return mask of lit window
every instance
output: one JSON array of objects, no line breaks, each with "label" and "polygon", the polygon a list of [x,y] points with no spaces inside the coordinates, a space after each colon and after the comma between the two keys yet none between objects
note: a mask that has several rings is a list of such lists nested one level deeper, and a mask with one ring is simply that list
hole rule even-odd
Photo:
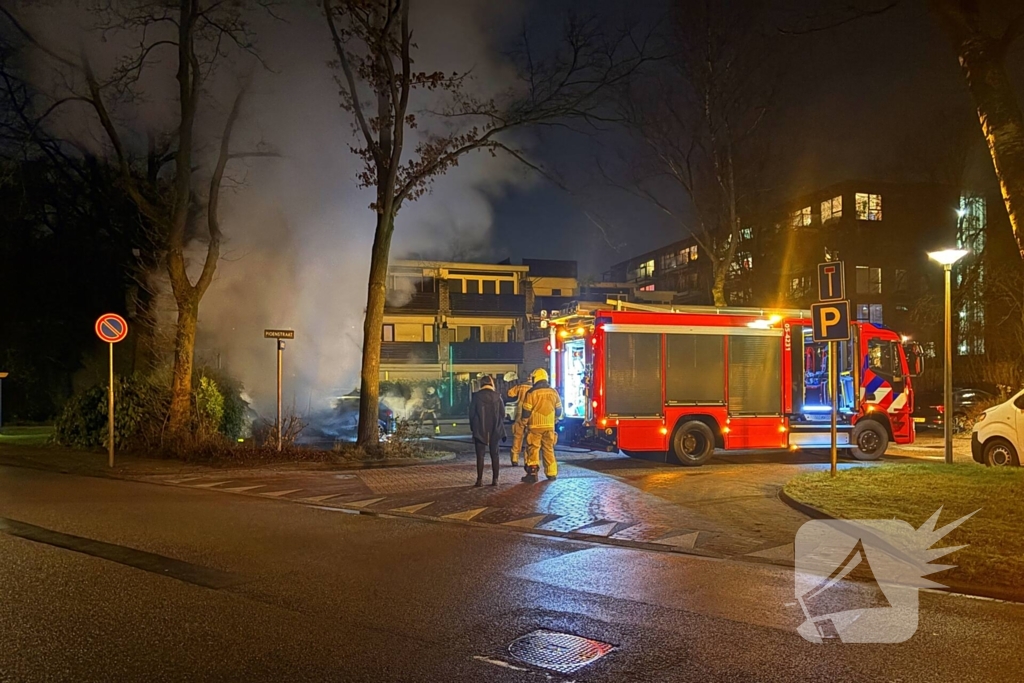
[{"label": "lit window", "polygon": [[753,229],[749,227],[745,228],[740,228],[739,235],[741,240],[748,240],[752,239],[752,233]]},{"label": "lit window", "polygon": [[823,224],[841,218],[842,214],[842,196],[840,195],[821,203],[821,220]]},{"label": "lit window", "polygon": [[961,196],[957,229],[957,246],[970,252],[969,256],[956,264],[956,280],[958,296],[962,302],[959,313],[958,336],[960,340],[958,351],[960,355],[983,355],[985,351],[985,317],[984,300],[986,279],[983,259],[976,257],[984,252],[987,221],[985,197]]},{"label": "lit window", "polygon": [[809,206],[795,211],[790,214],[790,222],[792,227],[810,226],[812,221],[811,207]]},{"label": "lit window", "polygon": [[382,326],[382,341],[387,342],[395,342],[395,324],[386,324]]},{"label": "lit window", "polygon": [[655,286],[654,284],[650,284],[640,288],[640,291],[643,291],[648,292],[655,291]]},{"label": "lit window", "polygon": [[661,266],[663,270],[668,270],[676,267],[677,263],[677,253],[669,253],[661,255]]},{"label": "lit window", "polygon": [[690,257],[689,255],[690,261],[697,260],[698,256],[698,247],[695,245],[690,247]]},{"label": "lit window", "polygon": [[856,266],[856,290],[858,294],[881,294],[881,268],[870,267],[866,266]]},{"label": "lit window", "polygon": [[689,261],[689,256],[690,250],[687,248],[680,251],[677,256],[677,262],[679,266],[685,266]]},{"label": "lit window", "polygon": [[878,221],[882,220],[882,210],[881,195],[877,194],[863,193],[855,193],[855,199],[856,211],[858,220],[863,220]]}]

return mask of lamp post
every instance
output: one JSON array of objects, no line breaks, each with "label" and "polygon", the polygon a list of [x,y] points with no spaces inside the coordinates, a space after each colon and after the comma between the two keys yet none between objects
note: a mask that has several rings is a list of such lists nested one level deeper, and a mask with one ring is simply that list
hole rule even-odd
[{"label": "lamp post", "polygon": [[943,417],[945,462],[950,465],[953,461],[952,440],[953,411],[952,400],[952,332],[951,299],[951,269],[953,264],[968,254],[968,251],[959,249],[947,249],[928,253],[929,257],[943,266],[945,283],[944,348],[944,400]]}]

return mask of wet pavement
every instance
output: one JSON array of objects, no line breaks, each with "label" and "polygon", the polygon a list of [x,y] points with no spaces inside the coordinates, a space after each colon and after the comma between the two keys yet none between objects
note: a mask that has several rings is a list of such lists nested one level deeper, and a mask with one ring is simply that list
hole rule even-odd
[{"label": "wet pavement", "polygon": [[[647,462],[617,454],[560,451],[558,479],[529,484],[519,482],[523,469],[511,466],[505,451],[499,486],[475,488],[475,461],[465,456],[449,463],[343,472],[222,473],[186,476],[160,475],[145,477],[145,481],[206,491],[212,494],[235,494],[373,514],[411,517],[448,523],[482,525],[513,531],[591,540],[599,543],[791,565],[795,532],[808,518],[781,502],[777,494],[786,481],[801,472],[828,469],[820,455],[803,452],[756,452],[723,454],[704,467],[690,468]],[[864,466],[854,462],[841,462],[840,468]]]},{"label": "wet pavement", "polygon": [[[268,486],[267,495],[217,493],[219,486],[168,486],[0,466],[0,673],[0,681],[250,681],[582,682],[773,681],[1019,681],[1024,606],[922,592],[916,634],[900,644],[809,644],[795,631],[805,617],[794,596],[794,572],[791,568],[618,547],[580,540],[491,531],[496,525],[442,524],[382,515],[347,514],[336,509],[283,502],[303,493]],[[568,462],[565,483],[612,481],[635,468],[630,461]],[[842,580],[830,589],[826,611],[868,604],[873,585]],[[367,507],[376,508],[413,482],[377,474]],[[366,495],[369,483],[339,478],[333,486],[354,486],[345,496]],[[535,487],[535,502],[545,500],[560,479],[544,490]],[[699,500],[715,499],[714,487],[705,484]],[[631,508],[610,502],[599,515]],[[254,477],[227,488],[263,485]],[[669,470],[655,467],[648,475],[659,478]],[[671,490],[671,480],[650,483]],[[511,486],[488,495],[508,495]],[[729,474],[731,463],[715,463]],[[616,465],[615,476],[600,470]]]}]

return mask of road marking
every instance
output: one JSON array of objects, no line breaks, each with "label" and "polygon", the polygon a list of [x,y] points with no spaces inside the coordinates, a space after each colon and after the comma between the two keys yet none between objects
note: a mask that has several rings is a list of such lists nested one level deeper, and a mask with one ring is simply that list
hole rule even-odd
[{"label": "road marking", "polygon": [[238,493],[255,489],[267,486],[265,485],[250,485],[248,486],[235,487],[231,488],[219,489],[219,490],[227,492],[234,492]]},{"label": "road marking", "polygon": [[699,532],[693,532],[689,533],[660,539],[652,542],[659,544],[685,549],[693,549],[699,536]]},{"label": "road marking", "polygon": [[357,501],[344,503],[344,505],[351,507],[355,507],[359,508],[366,507],[373,504],[381,501],[386,498],[381,497],[377,498],[368,499]]},{"label": "road marking", "polygon": [[531,529],[535,527],[543,520],[549,516],[545,514],[541,514],[503,523],[502,525],[523,528],[529,528]]},{"label": "road marking", "polygon": [[191,487],[198,488],[211,488],[223,484],[229,483],[233,480],[226,480],[222,481],[200,484],[190,484]]},{"label": "road marking", "polygon": [[344,494],[336,493],[330,494],[304,498],[300,501],[307,502],[319,503],[329,499],[337,497]]},{"label": "road marking", "polygon": [[488,509],[487,507],[478,508],[455,513],[444,515],[443,518],[467,521],[471,520]]},{"label": "road marking", "polygon": [[794,561],[794,556],[795,552],[793,543],[788,544],[745,554],[748,557],[755,557],[773,560],[783,560]]},{"label": "road marking", "polygon": [[394,508],[390,511],[395,511],[408,513],[412,514],[417,512],[422,509],[431,505],[435,502],[430,500],[429,502],[405,506],[404,507]]},{"label": "road marking", "polygon": [[607,537],[615,529],[618,524],[617,522],[610,522],[582,528],[574,530],[574,533],[578,533],[590,535]]},{"label": "road marking", "polygon": [[203,479],[205,475],[201,475],[199,476],[193,476],[184,478],[168,480],[163,480],[167,483],[174,484],[179,484],[190,481],[194,481],[199,479]]},{"label": "road marking", "polygon": [[303,489],[293,489],[291,490],[286,490],[260,493],[258,494],[267,497],[280,497],[289,494],[301,491]]}]

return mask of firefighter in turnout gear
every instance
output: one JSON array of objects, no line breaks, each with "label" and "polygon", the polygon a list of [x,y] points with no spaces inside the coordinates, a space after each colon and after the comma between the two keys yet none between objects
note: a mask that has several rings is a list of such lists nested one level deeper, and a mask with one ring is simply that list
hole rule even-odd
[{"label": "firefighter in turnout gear", "polygon": [[507,392],[507,397],[516,403],[515,417],[513,423],[513,438],[510,453],[512,466],[517,466],[522,452],[527,427],[526,422],[523,418],[523,407],[527,393],[533,388],[532,377],[509,388]]},{"label": "firefighter in turnout gear", "polygon": [[521,481],[532,483],[537,481],[541,456],[543,456],[545,476],[549,479],[555,479],[557,475],[557,465],[553,451],[558,439],[554,424],[563,416],[563,407],[557,392],[550,385],[547,371],[538,367],[531,375],[534,387],[526,394],[522,407],[522,419],[526,422],[527,432],[526,436],[527,448],[525,462],[526,474]]}]

